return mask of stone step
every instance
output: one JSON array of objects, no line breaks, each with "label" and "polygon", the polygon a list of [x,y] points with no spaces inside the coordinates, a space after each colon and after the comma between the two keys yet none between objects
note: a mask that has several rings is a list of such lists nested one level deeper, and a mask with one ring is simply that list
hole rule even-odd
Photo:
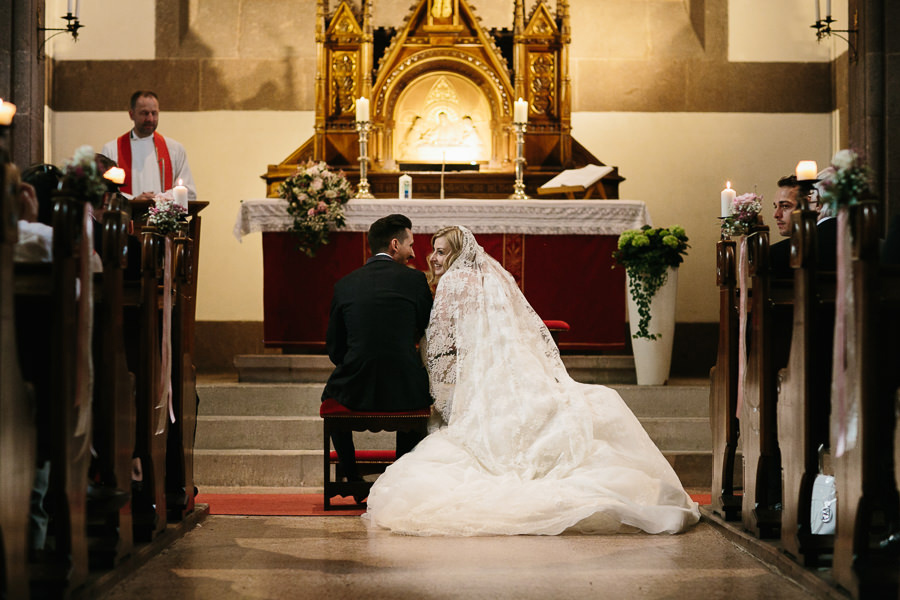
[{"label": "stone step", "polygon": [[[324,478],[321,451],[211,450],[194,450],[194,481],[201,491],[209,492],[213,488],[225,488],[232,492],[254,488],[304,488],[305,493],[321,492]],[[709,452],[662,452],[678,475],[684,487],[708,489],[711,484],[711,456]],[[736,484],[740,482],[740,461],[737,463]]]},{"label": "stone step", "polygon": [[[289,382],[300,383],[325,383],[334,366],[326,355],[257,354],[259,355],[238,355],[233,358],[239,381],[246,383],[256,382],[281,383]],[[633,356],[617,355],[563,355],[562,359],[573,379],[585,383],[635,383],[636,377]]]},{"label": "stone step", "polygon": [[[228,449],[269,450],[289,451],[300,450],[316,450],[322,447],[322,423],[319,417],[290,417],[200,416],[198,420],[195,448],[214,450]],[[638,419],[656,445],[663,451],[695,451],[711,449],[711,437],[708,420],[701,418],[683,417],[670,418],[647,417]],[[354,435],[358,449],[382,449],[394,447],[394,434],[389,432],[371,433],[367,432]]]},{"label": "stone step", "polygon": [[[229,383],[215,383],[197,384],[197,391],[200,398],[199,416],[317,416],[324,385],[317,383]],[[624,384],[608,385],[617,391],[635,415],[659,417],[667,416],[708,418],[709,386],[697,384],[654,386],[643,386]]]}]

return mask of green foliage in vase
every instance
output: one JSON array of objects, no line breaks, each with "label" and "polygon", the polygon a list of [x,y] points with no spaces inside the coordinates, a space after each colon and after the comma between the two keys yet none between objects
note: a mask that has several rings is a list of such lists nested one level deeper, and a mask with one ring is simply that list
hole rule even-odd
[{"label": "green foliage in vase", "polygon": [[667,228],[654,228],[646,224],[640,229],[626,230],[619,236],[618,249],[612,254],[615,261],[624,267],[629,278],[629,293],[637,305],[639,316],[637,331],[632,337],[656,340],[660,335],[649,333],[650,307],[653,298],[657,292],[667,281],[669,267],[677,267],[682,263],[689,247],[688,239],[683,228],[677,225]]}]

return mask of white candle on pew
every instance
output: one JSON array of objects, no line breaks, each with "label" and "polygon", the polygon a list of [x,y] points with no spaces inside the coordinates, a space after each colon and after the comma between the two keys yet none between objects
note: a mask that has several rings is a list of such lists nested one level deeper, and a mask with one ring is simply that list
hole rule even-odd
[{"label": "white candle on pew", "polygon": [[181,206],[186,209],[188,208],[188,189],[183,185],[182,179],[179,178],[178,185],[173,188],[173,196],[175,203]]},{"label": "white candle on pew", "polygon": [[736,196],[736,192],[730,188],[730,180],[726,184],[726,188],[721,191],[721,216],[726,217],[730,215],[733,202]]},{"label": "white candle on pew", "polygon": [[808,181],[817,179],[818,169],[816,161],[807,160],[798,162],[795,173],[798,181]]},{"label": "white candle on pew", "polygon": [[0,125],[10,126],[13,118],[16,112],[16,108],[15,104],[9,102],[5,102],[0,98]]}]

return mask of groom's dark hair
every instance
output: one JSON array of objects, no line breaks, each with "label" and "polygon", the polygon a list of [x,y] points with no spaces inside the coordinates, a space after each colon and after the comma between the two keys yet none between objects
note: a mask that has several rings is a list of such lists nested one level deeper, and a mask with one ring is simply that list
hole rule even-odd
[{"label": "groom's dark hair", "polygon": [[392,214],[375,221],[370,227],[368,233],[368,241],[370,249],[373,255],[389,250],[391,240],[396,238],[401,241],[405,240],[406,236],[406,230],[412,228],[412,224],[409,218],[401,214]]}]

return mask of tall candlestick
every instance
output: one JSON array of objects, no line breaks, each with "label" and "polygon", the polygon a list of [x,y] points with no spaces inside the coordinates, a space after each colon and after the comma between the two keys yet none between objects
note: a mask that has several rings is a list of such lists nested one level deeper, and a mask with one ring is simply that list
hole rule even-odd
[{"label": "tall candlestick", "polygon": [[514,122],[513,126],[516,136],[516,141],[517,155],[515,161],[515,172],[516,180],[514,186],[514,192],[509,198],[516,200],[528,200],[529,198],[525,192],[525,187],[523,179],[525,162],[524,153],[524,134],[528,124],[524,122]]},{"label": "tall candlestick", "polygon": [[795,173],[798,181],[807,181],[816,180],[818,172],[817,164],[815,161],[807,160],[798,162]]},{"label": "tall candlestick", "polygon": [[527,117],[528,113],[528,103],[524,99],[520,98],[515,101],[514,108],[514,123],[526,123],[528,119]]},{"label": "tall candlestick", "polygon": [[11,125],[12,119],[16,112],[16,105],[9,102],[5,102],[0,98],[0,125],[4,125],[7,126]]},{"label": "tall candlestick", "polygon": [[730,216],[733,203],[736,196],[736,192],[730,188],[730,181],[726,181],[726,188],[721,191],[721,216],[726,217]]},{"label": "tall candlestick", "polygon": [[360,175],[357,193],[354,197],[358,199],[370,199],[374,198],[370,191],[370,187],[367,178],[368,151],[367,148],[368,137],[371,125],[368,119],[368,103],[366,100],[366,105],[365,120],[359,120],[359,100],[365,100],[361,97],[357,102],[357,116],[356,129],[358,133],[359,141],[359,163]]},{"label": "tall candlestick", "polygon": [[358,122],[369,121],[369,103],[368,99],[364,97],[361,97],[356,100],[356,121]]}]

